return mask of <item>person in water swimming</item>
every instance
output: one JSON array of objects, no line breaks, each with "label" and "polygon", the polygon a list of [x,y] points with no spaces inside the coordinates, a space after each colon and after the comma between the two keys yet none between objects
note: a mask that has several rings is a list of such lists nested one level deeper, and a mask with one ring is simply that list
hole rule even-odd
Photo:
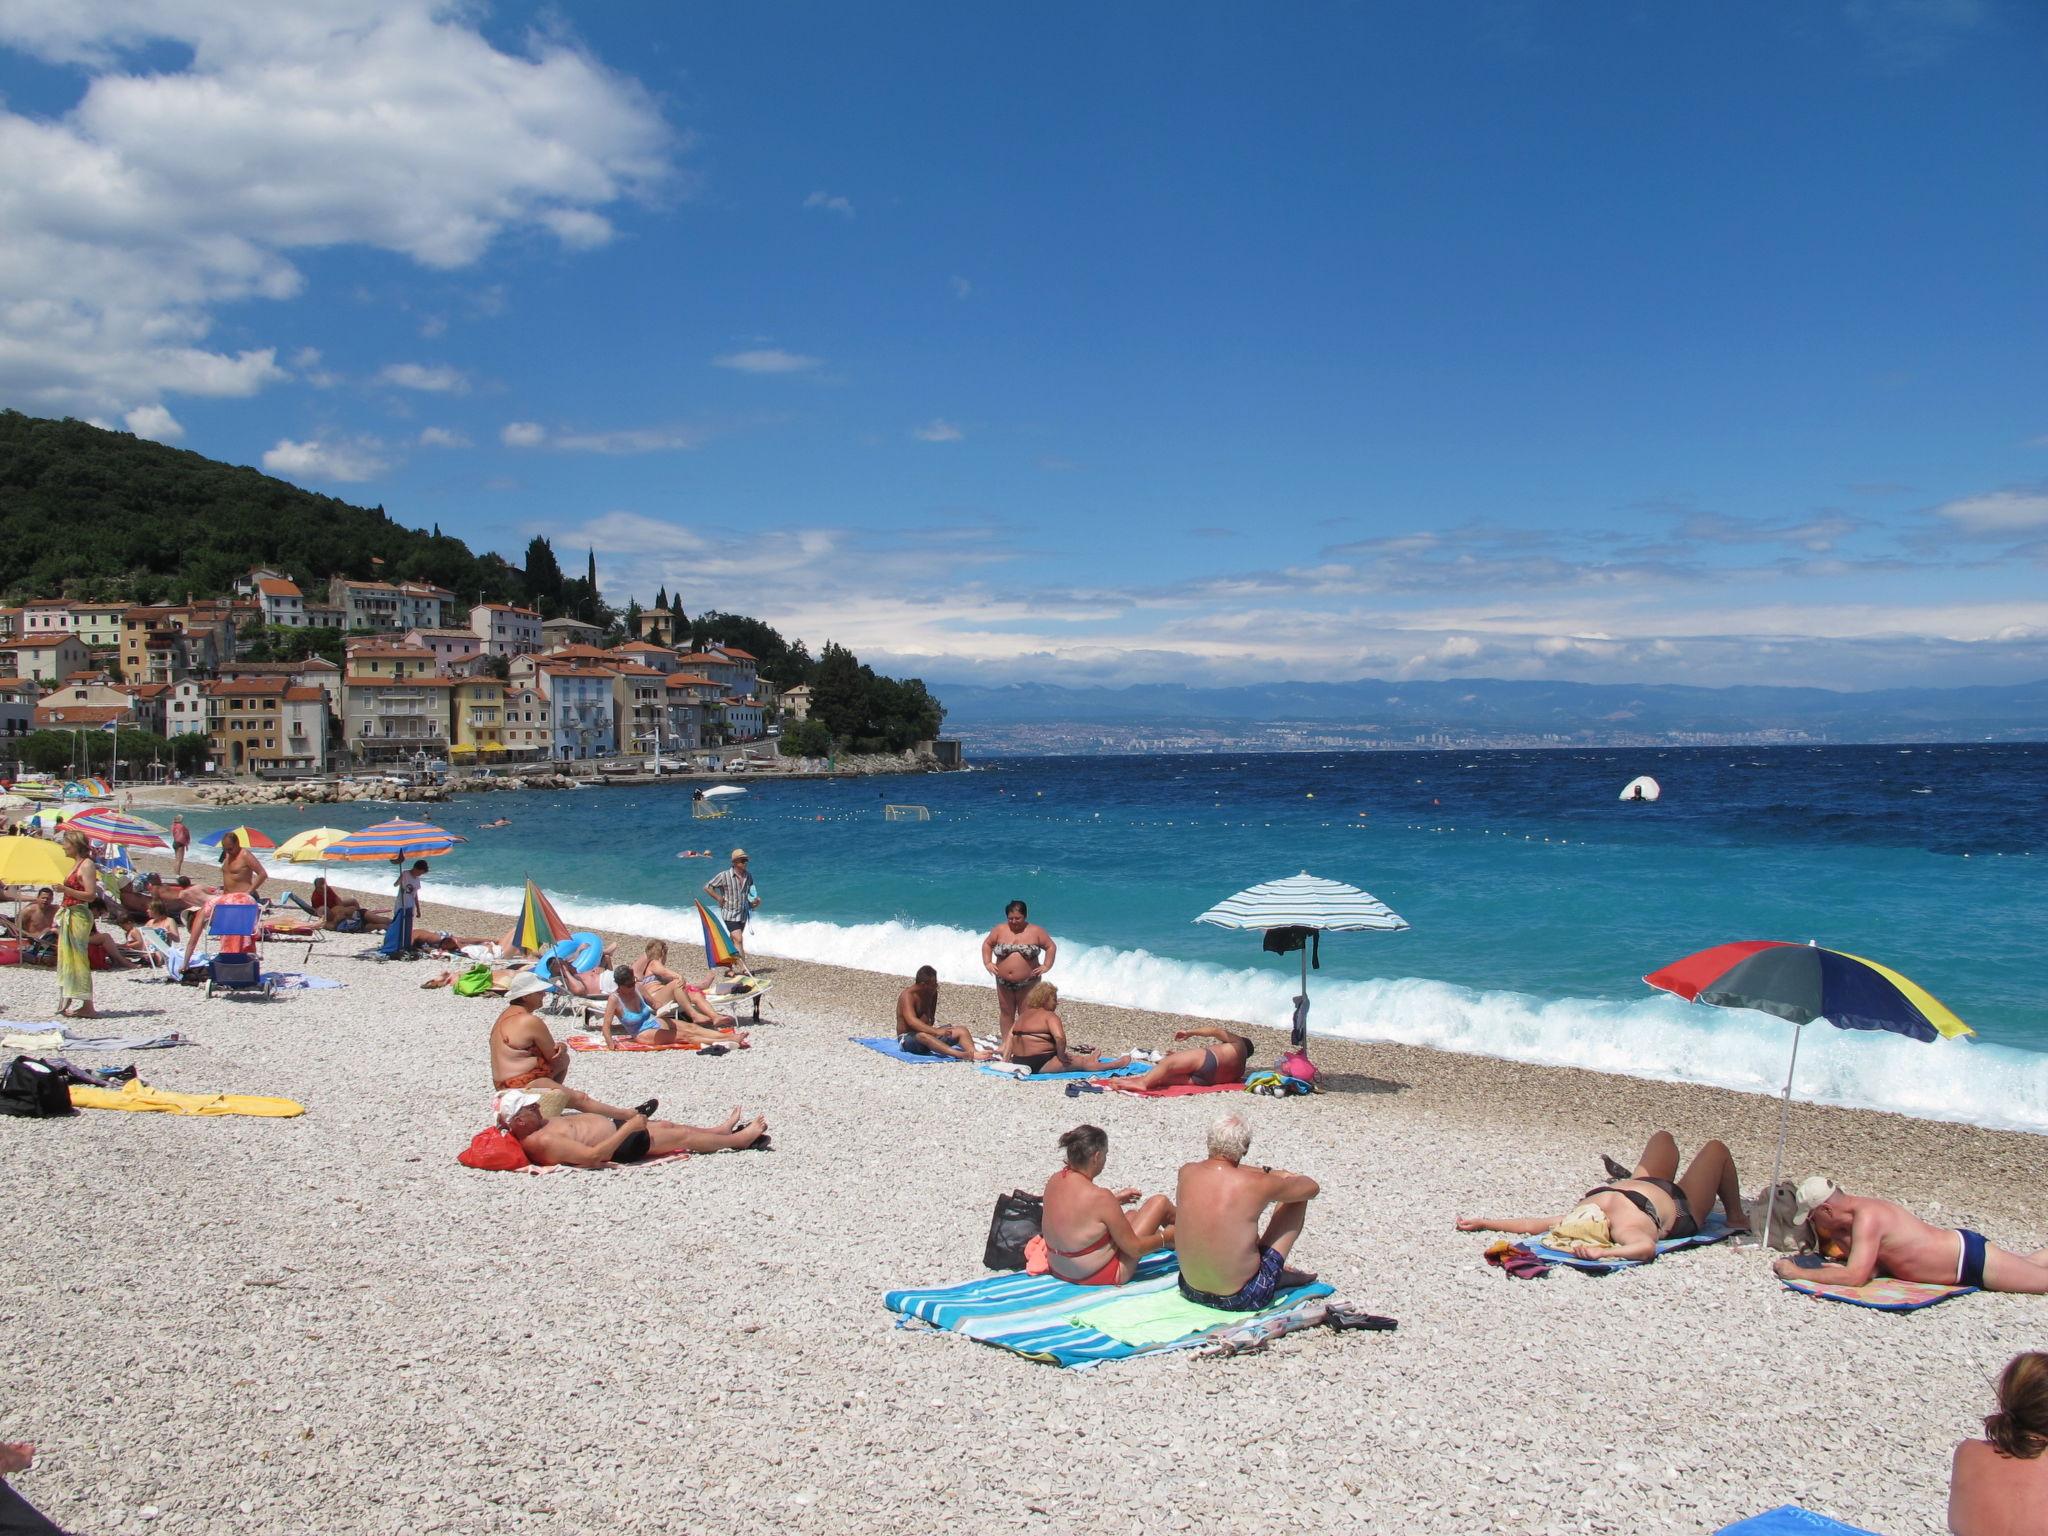
[{"label": "person in water swimming", "polygon": [[1053,966],[1058,948],[1044,928],[1029,921],[1026,902],[1013,900],[1007,904],[1005,920],[984,937],[981,962],[995,981],[999,1005],[1000,1045],[1007,1051],[1008,1039],[1024,999]]},{"label": "person in water swimming", "polygon": [[1457,1219],[1457,1231],[1492,1231],[1525,1235],[1547,1234],[1546,1244],[1586,1260],[1649,1262],[1656,1257],[1658,1241],[1695,1236],[1720,1203],[1732,1228],[1747,1230],[1737,1172],[1728,1148],[1719,1140],[1707,1140],[1681,1175],[1677,1144],[1669,1132],[1659,1130],[1650,1139],[1632,1172],[1607,1159],[1610,1182],[1587,1191],[1571,1211],[1558,1218],[1476,1217]]},{"label": "person in water swimming", "polygon": [[1053,1277],[1078,1285],[1117,1286],[1132,1280],[1141,1258],[1173,1245],[1175,1210],[1172,1200],[1162,1193],[1142,1200],[1136,1188],[1108,1189],[1097,1183],[1107,1163],[1108,1136],[1094,1125],[1080,1125],[1061,1135],[1058,1142],[1065,1161],[1044,1186],[1042,1228]]},{"label": "person in water swimming", "polygon": [[1058,1012],[1058,991],[1051,983],[1040,982],[1031,989],[1017,1015],[1002,1053],[1005,1060],[1027,1066],[1033,1074],[1049,1071],[1110,1071],[1130,1064],[1129,1055],[1106,1059],[1089,1050],[1069,1045]]}]

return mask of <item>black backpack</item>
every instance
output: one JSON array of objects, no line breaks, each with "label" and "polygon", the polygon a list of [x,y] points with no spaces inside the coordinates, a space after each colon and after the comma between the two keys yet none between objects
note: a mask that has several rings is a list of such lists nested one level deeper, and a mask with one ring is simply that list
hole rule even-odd
[{"label": "black backpack", "polygon": [[64,1073],[47,1062],[23,1055],[15,1057],[0,1074],[0,1115],[33,1118],[44,1118],[75,1114]]}]

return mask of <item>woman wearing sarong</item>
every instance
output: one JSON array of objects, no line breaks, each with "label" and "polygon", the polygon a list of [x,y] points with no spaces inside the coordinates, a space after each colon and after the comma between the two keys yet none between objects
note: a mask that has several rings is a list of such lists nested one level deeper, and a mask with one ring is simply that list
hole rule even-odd
[{"label": "woman wearing sarong", "polygon": [[[62,847],[75,860],[61,887],[62,908],[58,923],[58,977],[60,993],[59,1017],[94,1017],[90,946],[95,927],[92,906],[99,894],[98,873],[86,838],[80,833],[68,830],[61,836]],[[72,1013],[72,1003],[80,1005]]]}]

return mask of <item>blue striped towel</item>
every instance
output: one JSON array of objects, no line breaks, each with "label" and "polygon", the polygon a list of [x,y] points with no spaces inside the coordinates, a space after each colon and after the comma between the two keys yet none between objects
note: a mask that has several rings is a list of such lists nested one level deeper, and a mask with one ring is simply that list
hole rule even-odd
[{"label": "blue striped towel", "polygon": [[[1543,1245],[1538,1239],[1530,1238],[1517,1245],[1550,1264],[1567,1266],[1590,1274],[1603,1274],[1639,1266],[1642,1261],[1628,1260],[1589,1260]],[[1722,1242],[1739,1234],[1721,1216],[1714,1216],[1692,1237],[1661,1240],[1656,1247],[1660,1257],[1675,1251]]]},{"label": "blue striped towel", "polygon": [[922,1054],[908,1052],[902,1049],[899,1037],[850,1037],[852,1043],[863,1046],[899,1063],[912,1065],[945,1064],[955,1063],[960,1059],[936,1054]]}]

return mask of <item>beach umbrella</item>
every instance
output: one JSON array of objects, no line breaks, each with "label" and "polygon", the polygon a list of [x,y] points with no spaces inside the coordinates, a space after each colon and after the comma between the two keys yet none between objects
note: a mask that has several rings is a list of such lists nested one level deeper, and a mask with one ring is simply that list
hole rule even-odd
[{"label": "beach umbrella", "polygon": [[528,879],[525,884],[524,896],[513,932],[513,944],[523,950],[540,953],[570,936],[572,932],[545,895],[532,880]]},{"label": "beach umbrella", "polygon": [[699,900],[694,905],[702,926],[707,967],[716,968],[738,964],[752,974],[742,958],[721,916]]},{"label": "beach umbrella", "polygon": [[70,815],[67,824],[70,828],[81,832],[94,842],[113,847],[123,846],[166,847],[166,830],[151,822],[107,807],[96,807]]},{"label": "beach umbrella", "polygon": [[55,884],[63,880],[72,867],[72,859],[57,845],[40,839],[20,837],[0,837],[0,883],[19,886]]},{"label": "beach umbrella", "polygon": [[327,846],[350,835],[345,829],[322,827],[305,830],[293,835],[277,846],[278,859],[296,863],[325,862]]},{"label": "beach umbrella", "polygon": [[46,806],[24,819],[24,824],[33,826],[40,830],[47,831],[63,825],[71,819],[85,813],[86,808],[77,806]]},{"label": "beach umbrella", "polygon": [[393,819],[350,834],[327,845],[323,854],[324,859],[349,862],[369,862],[444,855],[466,839],[426,823],[400,819]]},{"label": "beach umbrella", "polygon": [[[1872,960],[1809,943],[1804,945],[1783,941],[1739,941],[1702,950],[1643,978],[1647,984],[1701,1004],[1758,1010],[1792,1022],[1795,1030],[1782,1100],[1780,1135],[1769,1188],[1775,1190],[1781,1172],[1799,1044],[1806,1024],[1822,1019],[1839,1029],[1888,1031],[1924,1042],[1968,1036],[1975,1032],[1934,996],[1903,975]],[[1764,1243],[1769,1246],[1772,1219],[1767,1215]]]},{"label": "beach umbrella", "polygon": [[111,793],[109,785],[103,780],[96,777],[86,777],[66,783],[62,791],[64,798],[108,798]]},{"label": "beach umbrella", "polygon": [[230,833],[237,836],[243,848],[272,850],[277,847],[275,840],[259,829],[243,825],[239,825],[207,834],[198,840],[205,846],[217,848]]},{"label": "beach umbrella", "polygon": [[1279,954],[1301,950],[1301,991],[1294,1014],[1292,1040],[1295,1050],[1304,1050],[1307,1044],[1309,944],[1313,935],[1319,951],[1319,936],[1325,932],[1395,932],[1411,926],[1371,894],[1345,883],[1312,876],[1305,871],[1299,875],[1254,886],[1231,896],[1197,917],[1194,921],[1230,929],[1266,932],[1265,949]]}]

